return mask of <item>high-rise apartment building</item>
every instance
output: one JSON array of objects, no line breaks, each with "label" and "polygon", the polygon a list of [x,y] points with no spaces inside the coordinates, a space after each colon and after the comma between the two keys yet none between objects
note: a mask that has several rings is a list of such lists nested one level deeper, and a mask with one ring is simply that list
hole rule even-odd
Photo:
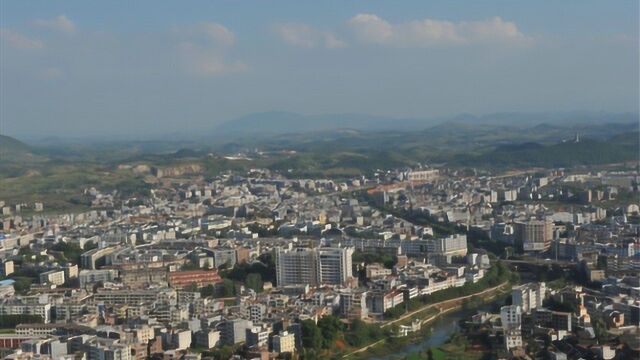
[{"label": "high-rise apartment building", "polygon": [[344,284],[352,275],[352,262],[353,248],[348,247],[346,248],[296,248],[290,249],[276,248],[276,270],[277,286],[283,286],[301,284],[307,284],[311,286],[316,286],[325,284],[332,285],[337,285]]},{"label": "high-rise apartment building", "polygon": [[302,248],[286,249],[276,248],[275,252],[276,268],[276,279],[278,287],[297,284],[308,284],[315,287],[318,284],[317,265],[317,252],[312,249]]},{"label": "high-rise apartment building", "polygon": [[553,235],[553,223],[549,220],[530,220],[526,221],[515,222],[515,232],[514,236],[516,243],[522,244],[523,252],[543,252],[549,249]]},{"label": "high-rise apartment building", "polygon": [[346,283],[349,278],[352,277],[352,257],[354,250],[353,248],[321,248],[317,250],[318,254],[318,266],[319,284],[323,284],[338,285]]},{"label": "high-rise apartment building", "polygon": [[432,254],[442,255],[459,256],[466,256],[467,252],[467,239],[466,235],[456,234],[448,237],[442,238],[432,239],[428,240],[427,245],[427,251]]},{"label": "high-rise apartment building", "polygon": [[533,309],[542,307],[546,291],[546,286],[544,282],[537,283],[529,283],[518,286],[512,287],[512,304],[515,306],[520,306],[523,313],[530,313]]}]

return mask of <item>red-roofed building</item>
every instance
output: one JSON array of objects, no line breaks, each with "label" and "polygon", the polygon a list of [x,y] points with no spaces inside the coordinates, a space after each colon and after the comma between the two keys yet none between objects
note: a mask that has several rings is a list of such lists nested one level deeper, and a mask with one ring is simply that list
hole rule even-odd
[{"label": "red-roofed building", "polygon": [[194,270],[192,271],[186,271],[170,272],[168,276],[168,281],[171,287],[181,289],[188,288],[191,284],[195,284],[198,287],[202,287],[222,283],[223,280],[215,270]]}]

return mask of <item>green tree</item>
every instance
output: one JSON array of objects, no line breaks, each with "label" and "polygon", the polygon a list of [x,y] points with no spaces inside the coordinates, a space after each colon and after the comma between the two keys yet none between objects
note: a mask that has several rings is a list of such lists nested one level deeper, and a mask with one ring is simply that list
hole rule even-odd
[{"label": "green tree", "polygon": [[198,290],[197,284],[195,282],[190,284],[185,288],[186,291],[193,292],[197,292]]},{"label": "green tree", "polygon": [[320,328],[324,342],[323,343],[323,347],[328,348],[332,347],[334,343],[337,339],[343,328],[343,326],[338,317],[330,315],[321,318],[318,322],[318,327]]},{"label": "green tree", "polygon": [[235,296],[235,285],[233,281],[229,279],[224,279],[223,282],[223,297],[228,297]]},{"label": "green tree", "polygon": [[27,323],[42,323],[43,321],[42,317],[38,315],[0,315],[0,328],[15,328],[18,324]]},{"label": "green tree", "polygon": [[348,343],[353,346],[360,346],[366,343],[370,340],[369,335],[369,329],[367,328],[367,324],[362,321],[358,319],[356,319],[352,322],[350,330],[345,338]]},{"label": "green tree", "polygon": [[318,350],[311,348],[304,347],[301,351],[300,356],[301,359],[306,360],[315,360],[320,359],[319,355],[318,354]]},{"label": "green tree", "polygon": [[212,285],[208,285],[200,289],[201,296],[204,297],[210,297],[215,295],[215,287]]},{"label": "green tree", "polygon": [[233,347],[226,345],[220,348],[213,351],[214,358],[218,360],[225,360],[229,359],[233,356],[234,352],[234,351]]},{"label": "green tree", "polygon": [[323,343],[323,336],[320,329],[316,323],[312,320],[305,320],[301,322],[302,332],[302,339],[303,347],[312,349],[317,350],[321,348]]},{"label": "green tree", "polygon": [[246,276],[245,284],[248,288],[252,289],[257,292],[261,292],[262,290],[263,284],[261,275],[257,273],[251,273]]}]

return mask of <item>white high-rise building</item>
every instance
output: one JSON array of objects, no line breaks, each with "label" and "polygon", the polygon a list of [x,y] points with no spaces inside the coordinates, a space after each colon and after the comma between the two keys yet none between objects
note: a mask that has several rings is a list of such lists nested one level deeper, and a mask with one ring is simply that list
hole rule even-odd
[{"label": "white high-rise building", "polygon": [[467,252],[467,239],[466,235],[455,234],[445,238],[430,239],[427,243],[427,250],[429,253],[441,255],[462,256],[466,256]]},{"label": "white high-rise building", "polygon": [[301,248],[289,249],[276,248],[275,252],[276,270],[276,280],[279,287],[298,284],[308,284],[315,287],[318,283],[318,279],[317,252],[312,249]]},{"label": "white high-rise building", "polygon": [[318,267],[319,283],[322,284],[338,285],[346,283],[349,278],[352,277],[352,257],[354,250],[353,248],[320,248],[318,251]]},{"label": "white high-rise building", "polygon": [[516,329],[520,329],[521,324],[522,308],[518,305],[512,305],[506,306],[501,307],[500,312],[500,316],[502,324],[502,328],[506,331],[507,330]]},{"label": "white high-rise building", "polygon": [[518,305],[502,306],[500,311],[504,340],[504,345],[507,350],[523,346],[521,329],[522,311],[521,307]]},{"label": "white high-rise building", "polygon": [[300,248],[288,249],[276,248],[276,278],[278,286],[307,284],[311,286],[326,285],[337,285],[344,284],[348,279],[352,277],[352,257],[354,249],[349,247],[345,248]]},{"label": "white high-rise building", "polygon": [[546,286],[544,282],[540,282],[538,283],[529,283],[518,286],[512,287],[512,304],[520,306],[523,313],[530,313],[534,309],[542,306],[546,291]]}]

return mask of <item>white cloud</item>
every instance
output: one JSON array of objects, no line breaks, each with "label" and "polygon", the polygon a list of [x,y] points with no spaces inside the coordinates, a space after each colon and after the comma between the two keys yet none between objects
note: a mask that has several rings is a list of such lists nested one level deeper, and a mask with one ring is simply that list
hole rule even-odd
[{"label": "white cloud", "polygon": [[215,45],[220,46],[231,46],[235,44],[236,38],[234,33],[229,29],[223,25],[215,22],[204,22],[187,26],[181,26],[173,28],[173,32],[182,38],[188,38],[192,41],[196,40],[207,46]]},{"label": "white cloud", "polygon": [[493,42],[519,44],[528,43],[531,39],[520,32],[515,23],[503,20],[499,17],[479,21],[457,22],[430,19],[416,20],[396,24],[392,24],[374,14],[358,14],[347,21],[347,25],[354,31],[356,39],[364,43],[369,43],[401,47],[426,47],[440,45],[484,43]]},{"label": "white cloud", "polygon": [[344,48],[348,46],[346,42],[339,39],[334,35],[331,33],[325,33],[324,36],[324,43],[325,47],[331,49]]},{"label": "white cloud", "polygon": [[220,24],[212,22],[206,22],[199,25],[200,30],[205,34],[212,40],[220,44],[225,45],[233,45],[235,42],[235,37],[234,33],[224,26]]},{"label": "white cloud", "polygon": [[187,73],[196,76],[210,77],[243,72],[248,70],[249,66],[240,61],[228,61],[226,55],[230,49],[235,43],[236,39],[235,34],[230,30],[221,24],[213,22],[203,22],[188,26],[174,27],[173,32],[181,39],[178,45],[178,52],[183,70]]},{"label": "white cloud", "polygon": [[39,19],[34,21],[33,24],[36,26],[56,31],[67,33],[73,33],[75,30],[75,24],[65,15],[60,15],[52,19]]},{"label": "white cloud", "polygon": [[309,48],[323,47],[329,49],[334,49],[347,47],[349,45],[332,33],[315,29],[312,27],[305,24],[297,23],[289,23],[285,24],[278,24],[274,26],[275,33],[285,42],[290,45],[298,47]]},{"label": "white cloud", "polygon": [[314,30],[310,27],[306,25],[302,24],[280,24],[275,26],[275,30],[282,40],[291,45],[301,47],[311,48],[317,46],[313,38],[314,36],[313,34]]},{"label": "white cloud", "polygon": [[19,49],[30,50],[36,50],[44,48],[44,43],[37,39],[33,39],[12,30],[4,28],[0,28],[0,38],[5,42],[11,47]]},{"label": "white cloud", "polygon": [[371,14],[358,14],[348,21],[348,25],[353,28],[358,39],[365,42],[382,43],[389,41],[394,36],[394,30],[392,25],[378,16]]},{"label": "white cloud", "polygon": [[182,59],[184,70],[192,75],[201,76],[216,76],[244,72],[249,69],[248,65],[240,61],[228,62],[220,52],[189,42],[184,42],[180,44],[179,48]]}]

